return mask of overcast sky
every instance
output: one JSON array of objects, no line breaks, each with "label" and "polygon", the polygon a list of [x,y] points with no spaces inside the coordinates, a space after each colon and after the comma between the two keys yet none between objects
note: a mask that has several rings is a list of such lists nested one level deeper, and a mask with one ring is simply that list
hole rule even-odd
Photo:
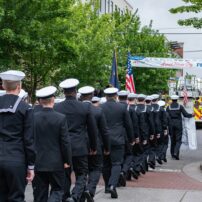
[{"label": "overcast sky", "polygon": [[[153,28],[158,29],[162,34],[162,32],[167,33],[173,32],[177,33],[192,32],[198,32],[202,33],[202,29],[200,30],[195,29],[187,27],[182,27],[177,24],[177,19],[182,19],[188,17],[194,17],[198,15],[196,14],[171,14],[168,9],[175,7],[183,5],[183,1],[181,0],[131,0],[129,1],[133,4],[135,11],[137,7],[139,10],[139,14],[141,21],[142,25],[149,25],[151,19],[152,21],[153,19]],[[202,50],[202,38],[202,34],[200,35],[166,35],[169,41],[170,40],[175,41],[184,42],[184,58],[193,59],[202,59],[202,51],[201,52],[189,53],[185,51],[189,51]]]}]

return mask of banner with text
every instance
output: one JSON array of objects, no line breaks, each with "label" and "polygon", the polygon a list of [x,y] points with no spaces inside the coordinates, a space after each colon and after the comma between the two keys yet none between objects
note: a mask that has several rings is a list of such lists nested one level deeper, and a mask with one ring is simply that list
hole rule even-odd
[{"label": "banner with text", "polygon": [[132,67],[136,67],[155,68],[161,68],[176,69],[180,69],[189,68],[193,69],[194,68],[198,68],[202,69],[202,59],[192,60],[186,59],[168,58],[163,58],[147,57],[131,56],[130,58]]}]

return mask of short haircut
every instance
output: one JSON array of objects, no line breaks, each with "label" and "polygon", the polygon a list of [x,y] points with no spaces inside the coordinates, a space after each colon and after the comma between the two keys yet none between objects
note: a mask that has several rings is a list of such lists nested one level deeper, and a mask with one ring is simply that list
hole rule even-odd
[{"label": "short haircut", "polygon": [[11,91],[16,90],[18,85],[22,86],[21,85],[21,81],[17,81],[3,80],[3,85],[2,85],[5,90],[7,91]]},{"label": "short haircut", "polygon": [[46,105],[51,103],[52,101],[52,97],[50,97],[45,99],[39,98],[39,103],[42,105]]}]

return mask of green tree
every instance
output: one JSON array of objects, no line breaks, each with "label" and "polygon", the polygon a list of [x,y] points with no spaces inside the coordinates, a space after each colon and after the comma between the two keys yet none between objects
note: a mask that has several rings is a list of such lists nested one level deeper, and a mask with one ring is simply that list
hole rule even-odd
[{"label": "green tree", "polygon": [[23,70],[27,76],[24,86],[31,96],[33,97],[36,89],[42,85],[46,84],[50,77],[54,75],[52,72],[56,71],[61,65],[67,64],[74,57],[75,53],[70,44],[64,43],[64,33],[66,32],[65,28],[61,22],[71,15],[69,8],[73,2],[70,0],[34,0],[0,0],[0,66],[1,70],[12,68]]},{"label": "green tree", "polygon": [[[179,13],[201,13],[202,11],[202,1],[200,0],[181,0],[187,4],[176,8],[174,8],[170,9],[170,12],[174,14]],[[186,26],[192,26],[198,29],[202,28],[202,18],[192,17],[194,18],[190,18],[183,20],[179,20],[178,23],[179,25]]]}]

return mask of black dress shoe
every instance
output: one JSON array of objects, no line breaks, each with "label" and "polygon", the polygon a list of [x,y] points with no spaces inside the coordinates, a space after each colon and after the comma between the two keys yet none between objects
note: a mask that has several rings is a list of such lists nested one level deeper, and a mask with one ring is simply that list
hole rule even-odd
[{"label": "black dress shoe", "polygon": [[110,189],[107,187],[105,187],[105,194],[109,194],[110,193]]},{"label": "black dress shoe", "polygon": [[174,153],[174,157],[176,160],[180,160],[178,155],[175,155]]},{"label": "black dress shoe", "polygon": [[146,174],[146,172],[144,168],[142,167],[144,166],[141,166],[141,170],[140,171],[142,174]]},{"label": "black dress shoe", "polygon": [[119,185],[125,187],[126,185],[126,177],[124,172],[121,172],[120,175],[119,181]]},{"label": "black dress shoe", "polygon": [[164,158],[163,160],[166,164],[167,162],[167,158]]},{"label": "black dress shoe", "polygon": [[129,171],[133,177],[134,179],[138,179],[138,175],[134,170],[133,168],[130,168]]},{"label": "black dress shoe", "polygon": [[155,169],[155,164],[152,162],[148,162],[149,167],[153,169]]},{"label": "black dress shoe", "polygon": [[86,190],[85,192],[84,190],[84,195],[87,200],[87,202],[94,202],[94,200],[92,196],[88,190]]},{"label": "black dress shoe", "polygon": [[158,158],[156,160],[161,166],[163,164],[161,160]]},{"label": "black dress shoe", "polygon": [[112,185],[110,188],[111,198],[117,199],[118,197],[118,193],[117,195],[116,187],[115,189]]}]

